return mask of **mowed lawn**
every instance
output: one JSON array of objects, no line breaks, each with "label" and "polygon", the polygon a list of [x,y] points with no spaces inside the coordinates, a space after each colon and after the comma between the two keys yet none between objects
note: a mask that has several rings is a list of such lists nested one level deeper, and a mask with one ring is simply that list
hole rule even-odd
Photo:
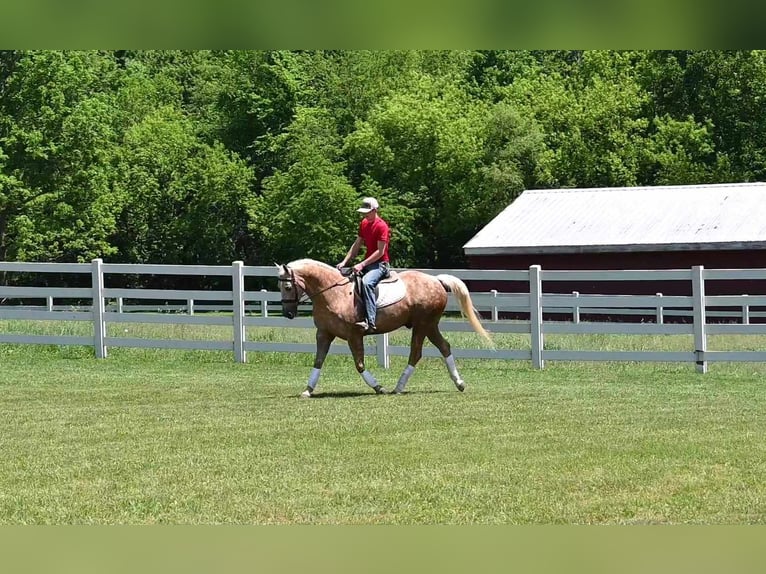
[{"label": "mowed lawn", "polygon": [[[469,390],[456,392],[440,359],[422,359],[404,396],[375,396],[353,369],[350,356],[329,356],[320,381],[318,398],[298,399],[311,367],[312,356],[249,353],[248,364],[234,364],[231,353],[113,349],[106,360],[93,359],[91,349],[1,345],[0,356],[0,524],[477,524],[602,524],[647,523],[746,524],[766,522],[766,365],[714,365],[702,376],[690,364],[548,363],[543,371],[534,371],[528,363],[472,360],[457,362]],[[390,371],[368,364],[384,385],[392,389],[405,363],[394,357]]]}]

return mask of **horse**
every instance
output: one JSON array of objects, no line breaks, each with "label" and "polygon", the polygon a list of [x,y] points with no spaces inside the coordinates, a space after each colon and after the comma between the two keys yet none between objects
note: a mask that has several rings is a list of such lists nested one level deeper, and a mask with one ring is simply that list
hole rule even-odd
[{"label": "horse", "polygon": [[[363,339],[366,333],[357,326],[357,306],[355,298],[354,282],[335,267],[312,259],[298,259],[286,264],[277,264],[283,316],[292,319],[296,316],[299,303],[306,297],[313,302],[313,320],[316,327],[316,351],[313,369],[301,397],[309,398],[314,394],[325,358],[333,341],[339,338],[347,341],[357,370],[366,384],[378,394],[389,394],[365,367]],[[459,303],[462,315],[467,319],[474,330],[492,346],[491,336],[483,327],[476,313],[467,287],[458,277],[442,274],[434,276],[415,270],[409,270],[393,273],[401,283],[399,301],[381,307],[385,285],[380,283],[375,334],[387,333],[404,326],[412,330],[408,363],[394,389],[395,394],[403,394],[408,381],[421,357],[424,339],[428,338],[439,350],[455,387],[462,392],[466,386],[457,369],[450,345],[440,332],[438,324],[448,302],[448,291],[452,292]]]}]

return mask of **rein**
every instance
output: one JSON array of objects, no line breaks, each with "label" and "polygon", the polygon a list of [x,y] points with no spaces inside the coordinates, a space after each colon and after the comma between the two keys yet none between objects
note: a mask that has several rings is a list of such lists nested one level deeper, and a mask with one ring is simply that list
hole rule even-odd
[{"label": "rein", "polygon": [[297,305],[305,302],[310,299],[331,289],[348,284],[352,281],[347,277],[344,282],[337,282],[320,290],[313,294],[309,294],[304,281],[303,285],[300,285],[295,278],[294,270],[286,266],[284,267],[290,271],[290,278],[278,278],[278,282],[290,282],[299,287],[303,290],[303,294],[299,297],[296,290],[294,293],[294,297],[290,299],[281,299],[281,304],[289,303],[293,303]]}]

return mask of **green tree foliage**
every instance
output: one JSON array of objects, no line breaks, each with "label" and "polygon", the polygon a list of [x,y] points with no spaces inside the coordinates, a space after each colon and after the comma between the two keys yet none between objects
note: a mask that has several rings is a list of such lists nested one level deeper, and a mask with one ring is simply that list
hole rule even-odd
[{"label": "green tree foliage", "polygon": [[[688,52],[654,52],[649,55],[645,82],[653,97],[655,117],[666,115],[680,121],[691,118],[698,124],[706,127],[714,153],[708,155],[707,165],[717,178],[732,181],[763,180],[766,176],[766,119],[761,111],[766,100],[766,54],[762,51],[710,51]],[[683,178],[693,182],[694,172]],[[728,172],[721,166],[730,166]]]},{"label": "green tree foliage", "polygon": [[102,54],[90,52],[34,52],[23,54],[4,54],[0,61],[2,82],[0,105],[0,259],[75,261],[115,253],[108,239],[115,230],[115,199],[110,189],[111,164],[117,143],[115,130],[116,108],[111,82],[115,71],[114,60]]},{"label": "green tree foliage", "polygon": [[355,210],[361,196],[376,196],[391,227],[394,265],[444,267],[464,265],[462,245],[524,189],[546,187],[585,187],[751,181],[766,179],[766,120],[761,109],[766,98],[766,52],[751,51],[120,51],[0,51],[0,259],[86,261],[96,256],[127,262],[218,263],[239,259],[259,265],[308,255],[331,263],[342,257],[356,233],[359,217]]},{"label": "green tree foliage", "polygon": [[292,75],[290,68],[292,57],[291,53],[275,52],[253,52],[231,51],[214,55],[214,62],[223,70],[217,77],[218,84],[208,92],[215,95],[213,105],[204,110],[206,115],[215,119],[209,132],[212,137],[218,139],[228,148],[247,160],[254,169],[257,181],[272,174],[277,167],[284,167],[273,141],[289,127],[295,114],[297,81]]},{"label": "green tree foliage", "polygon": [[714,141],[712,137],[713,127],[710,121],[701,126],[690,116],[683,120],[674,119],[667,115],[653,121],[654,130],[643,149],[647,168],[650,172],[643,175],[655,184],[666,185],[683,184],[688,182],[703,183],[727,182],[731,176],[730,166],[726,154],[716,154]]},{"label": "green tree foliage", "polygon": [[332,263],[341,259],[356,236],[356,219],[357,193],[344,176],[344,165],[339,156],[341,140],[335,129],[335,122],[324,110],[313,108],[298,108],[294,121],[276,143],[285,155],[286,170],[279,169],[263,182],[263,194],[255,198],[251,206],[251,228],[258,238],[256,248],[261,261],[268,260],[284,262],[301,257],[310,257]]},{"label": "green tree foliage", "polygon": [[550,170],[556,186],[571,187],[630,186],[638,183],[642,147],[649,123],[642,113],[646,97],[635,77],[631,54],[607,52],[587,52],[570,58],[557,53],[546,56],[555,63],[543,73],[524,75],[504,90],[506,100],[523,109],[536,118],[545,134],[546,144],[552,152]]},{"label": "green tree foliage", "polygon": [[472,169],[482,149],[475,116],[479,113],[479,108],[451,86],[446,86],[446,92],[427,76],[423,77],[416,91],[394,95],[382,102],[347,140],[347,149],[358,177],[366,175],[383,188],[392,189],[404,194],[408,201],[407,207],[415,212],[415,234],[420,240],[413,247],[415,259],[430,266],[448,258],[446,242],[449,234],[459,222],[454,219],[459,196],[465,196]]},{"label": "green tree foliage", "polygon": [[380,103],[347,139],[346,148],[357,178],[368,177],[382,189],[397,190],[399,202],[410,210],[413,230],[404,230],[405,236],[413,239],[414,243],[403,245],[402,251],[412,258],[405,263],[435,266],[450,266],[461,262],[461,247],[482,224],[495,215],[527,185],[533,185],[539,172],[537,158],[545,151],[542,137],[533,118],[524,118],[507,104],[489,106],[448,83],[439,83],[424,74],[416,90],[402,94],[396,94]]},{"label": "green tree foliage", "polygon": [[244,162],[219,144],[211,146],[199,140],[194,131],[193,122],[171,107],[163,107],[153,112],[127,130],[117,168],[115,187],[123,203],[119,216],[119,231],[114,240],[119,249],[119,257],[122,261],[168,263],[213,264],[241,257],[251,260],[247,253],[242,253],[241,237],[244,232],[251,175]]},{"label": "green tree foliage", "polygon": [[357,122],[364,119],[376,105],[393,94],[416,90],[424,74],[430,77],[440,78],[450,82],[460,81],[471,58],[470,53],[450,51],[329,51],[301,52],[284,59],[291,70],[291,77],[295,79],[298,100],[303,106],[325,108],[335,119],[340,134],[344,136],[354,131]]}]

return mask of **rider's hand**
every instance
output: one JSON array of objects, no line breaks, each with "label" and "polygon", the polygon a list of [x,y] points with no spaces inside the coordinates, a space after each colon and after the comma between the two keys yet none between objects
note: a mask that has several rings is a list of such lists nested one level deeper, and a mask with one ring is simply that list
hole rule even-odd
[{"label": "rider's hand", "polygon": [[363,265],[361,263],[357,263],[359,264],[354,265],[353,270],[357,273],[361,273],[363,269]]},{"label": "rider's hand", "polygon": [[336,265],[336,267],[339,271],[343,269],[345,265],[345,262],[341,262]]}]

